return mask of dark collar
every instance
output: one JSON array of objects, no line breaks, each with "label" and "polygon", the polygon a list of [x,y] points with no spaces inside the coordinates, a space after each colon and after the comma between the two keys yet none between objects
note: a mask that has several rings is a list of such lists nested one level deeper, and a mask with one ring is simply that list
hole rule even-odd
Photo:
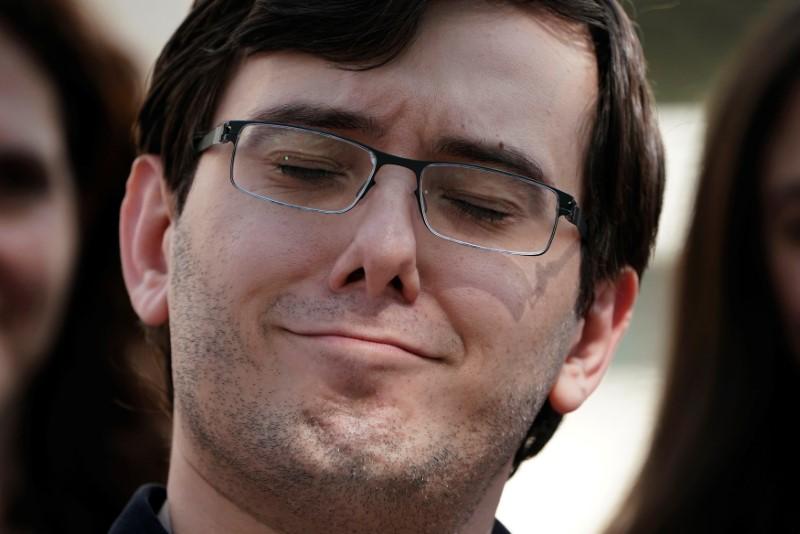
[{"label": "dark collar", "polygon": [[491,534],[511,534],[510,532],[499,520],[495,519],[495,520]]},{"label": "dark collar", "polygon": [[149,484],[139,488],[130,500],[120,515],[111,527],[108,534],[168,534],[157,517],[159,511],[166,500],[166,489],[162,486],[154,484]]}]

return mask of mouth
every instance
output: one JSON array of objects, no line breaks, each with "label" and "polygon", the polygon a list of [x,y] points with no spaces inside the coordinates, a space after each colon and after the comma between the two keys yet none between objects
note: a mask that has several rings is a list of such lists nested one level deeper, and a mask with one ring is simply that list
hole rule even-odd
[{"label": "mouth", "polygon": [[442,356],[434,354],[418,345],[391,335],[379,335],[348,330],[334,329],[306,330],[288,329],[284,328],[288,333],[323,342],[346,345],[350,344],[370,347],[379,350],[388,350],[392,352],[399,352],[427,360],[442,360]]}]

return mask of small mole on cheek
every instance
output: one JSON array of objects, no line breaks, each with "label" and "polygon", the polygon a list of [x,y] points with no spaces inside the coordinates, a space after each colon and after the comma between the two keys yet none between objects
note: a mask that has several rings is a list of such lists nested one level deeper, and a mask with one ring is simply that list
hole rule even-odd
[{"label": "small mole on cheek", "polygon": [[501,140],[498,144],[498,148],[499,150],[503,150],[504,148],[504,144]]}]

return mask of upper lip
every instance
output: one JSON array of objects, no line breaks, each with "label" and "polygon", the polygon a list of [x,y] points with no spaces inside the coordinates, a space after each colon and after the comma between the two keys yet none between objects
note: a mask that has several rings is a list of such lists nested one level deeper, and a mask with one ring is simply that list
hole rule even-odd
[{"label": "upper lip", "polygon": [[434,354],[413,343],[404,340],[392,335],[359,332],[343,329],[338,329],[325,328],[321,329],[287,329],[288,331],[298,335],[319,337],[317,336],[334,336],[345,337],[375,343],[379,343],[396,347],[420,357],[430,359],[441,359],[441,357]]}]

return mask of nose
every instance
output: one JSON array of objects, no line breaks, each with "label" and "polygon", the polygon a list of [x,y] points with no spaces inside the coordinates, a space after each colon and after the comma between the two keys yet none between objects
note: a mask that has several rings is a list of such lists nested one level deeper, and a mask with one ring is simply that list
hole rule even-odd
[{"label": "nose", "polygon": [[388,295],[400,296],[406,302],[413,303],[419,295],[420,279],[417,263],[417,244],[415,219],[419,217],[415,195],[416,181],[411,171],[391,166],[383,166],[375,178],[375,184],[354,210],[344,216],[350,217],[358,215],[354,222],[357,226],[353,238],[337,259],[329,277],[329,286],[333,291],[342,292],[363,283],[370,298]]}]

